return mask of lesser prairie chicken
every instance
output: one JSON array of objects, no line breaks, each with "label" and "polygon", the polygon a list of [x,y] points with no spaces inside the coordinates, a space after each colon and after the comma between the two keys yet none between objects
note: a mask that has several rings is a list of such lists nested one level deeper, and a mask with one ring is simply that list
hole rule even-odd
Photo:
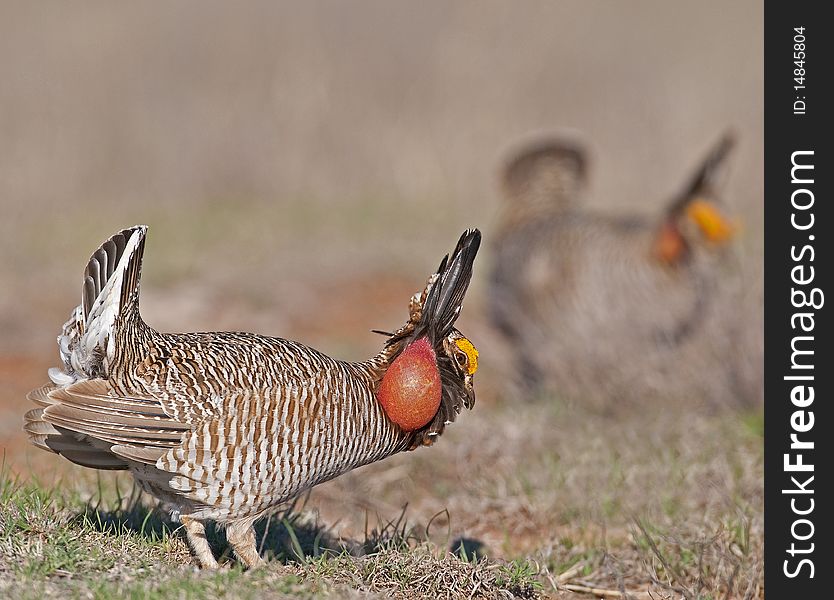
[{"label": "lesser prairie chicken", "polygon": [[138,310],[140,271],[147,227],[135,226],[115,234],[94,253],[85,270],[81,304],[73,311],[58,340],[63,367],[49,370],[50,383],[29,393],[29,399],[39,406],[25,415],[25,429],[32,443],[85,467],[129,470],[142,489],[153,496],[183,524],[196,558],[203,567],[218,566],[205,536],[204,521],[213,520],[226,527],[227,539],[240,560],[251,567],[260,563],[252,524],[259,518],[306,489],[352,469],[433,442],[462,409],[474,406],[473,376],[477,368],[477,350],[455,327],[481,238],[478,230],[465,231],[451,256],[445,257],[425,288],[411,299],[408,321],[390,336],[379,353],[364,362],[340,362],[298,342],[252,334],[231,332],[174,334],[157,332],[143,321]]},{"label": "lesser prairie chicken", "polygon": [[[718,179],[734,141],[726,135],[713,147],[686,184],[655,217],[626,216],[588,209],[583,201],[587,172],[585,154],[578,145],[556,139],[524,148],[507,163],[503,172],[504,208],[493,242],[494,258],[488,293],[490,320],[509,346],[516,392],[526,396],[555,392],[585,400],[594,395],[603,403],[630,396],[668,392],[679,383],[685,386],[681,362],[687,362],[694,372],[699,361],[706,363],[716,336],[705,341],[703,333],[728,243],[735,229],[724,213],[718,194]],[[701,373],[703,381],[714,374]]]}]

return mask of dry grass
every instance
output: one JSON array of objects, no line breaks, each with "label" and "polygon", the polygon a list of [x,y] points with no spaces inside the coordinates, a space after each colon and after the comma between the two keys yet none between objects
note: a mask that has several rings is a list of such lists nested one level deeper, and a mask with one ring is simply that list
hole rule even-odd
[{"label": "dry grass", "polygon": [[[421,539],[402,517],[367,533],[362,541],[336,539],[307,515],[294,512],[292,507],[259,525],[260,551],[272,561],[264,568],[245,573],[236,563],[216,573],[201,572],[189,566],[190,555],[179,529],[135,498],[120,499],[117,489],[110,508],[103,508],[103,492],[99,488],[94,504],[58,487],[46,489],[36,484],[20,484],[4,469],[0,478],[0,591],[4,596],[29,597],[120,597],[293,598],[324,594],[369,597],[536,597],[542,588],[535,569],[523,561],[505,563],[454,554]],[[227,559],[231,553],[220,531],[209,530],[209,538]]]},{"label": "dry grass", "polygon": [[[453,597],[572,597],[576,593],[626,595],[637,598],[763,598],[762,447],[761,416],[728,414],[706,417],[683,410],[659,411],[656,418],[611,419],[551,405],[524,408],[484,406],[448,431],[436,446],[373,465],[319,487],[304,502],[258,525],[262,554],[273,559],[263,572],[243,573],[237,567],[217,575],[194,573],[185,543],[163,516],[149,511],[136,498],[119,500],[118,486],[127,489],[128,481],[73,468],[73,478],[53,485],[17,484],[4,477],[0,523],[0,567],[9,590],[38,590],[39,595],[57,594],[68,587],[78,594],[99,593],[162,597],[219,597],[230,579],[242,578],[254,595],[271,594],[277,597],[328,593],[340,596]],[[222,533],[214,531],[212,541],[219,552],[229,554]]]}]

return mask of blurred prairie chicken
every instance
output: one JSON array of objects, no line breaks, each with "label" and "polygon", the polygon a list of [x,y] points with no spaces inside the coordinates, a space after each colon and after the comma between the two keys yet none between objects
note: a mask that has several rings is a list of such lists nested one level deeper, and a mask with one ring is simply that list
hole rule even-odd
[{"label": "blurred prairie chicken", "polygon": [[534,395],[546,390],[587,397],[589,391],[606,398],[666,391],[680,372],[678,360],[701,360],[700,350],[684,350],[698,338],[713,297],[724,246],[733,237],[734,227],[723,214],[717,195],[717,180],[734,141],[725,135],[710,152],[684,187],[656,218],[614,215],[585,209],[582,202],[587,173],[585,155],[577,145],[557,140],[527,147],[506,165],[503,175],[505,206],[497,233],[493,239],[494,260],[488,296],[491,321],[510,347],[514,368],[513,378],[522,395]]},{"label": "blurred prairie chicken", "polygon": [[94,253],[85,270],[81,303],[72,313],[58,340],[63,367],[49,370],[50,383],[31,392],[28,398],[38,406],[25,415],[25,429],[32,444],[90,468],[129,470],[142,489],[153,496],[182,523],[195,556],[204,568],[218,566],[205,536],[204,521],[213,520],[226,527],[227,538],[239,559],[250,567],[262,562],[255,545],[253,522],[310,487],[363,465],[433,442],[464,407],[471,409],[474,403],[473,376],[477,368],[477,349],[455,328],[481,239],[478,230],[465,231],[451,256],[446,256],[422,292],[411,298],[408,321],[388,338],[379,354],[363,362],[341,362],[294,341],[245,333],[160,333],[143,322],[138,309],[140,271],[147,227],[138,225],[115,234]]}]

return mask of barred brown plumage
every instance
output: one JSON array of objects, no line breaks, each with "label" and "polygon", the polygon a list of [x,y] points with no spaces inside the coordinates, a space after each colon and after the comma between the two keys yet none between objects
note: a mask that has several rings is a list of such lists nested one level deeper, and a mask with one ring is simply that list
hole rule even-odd
[{"label": "barred brown plumage", "polygon": [[[685,357],[677,351],[686,346],[687,352],[703,328],[726,255],[721,249],[734,231],[722,214],[717,184],[734,140],[727,134],[713,147],[687,183],[655,218],[612,214],[587,208],[582,201],[587,173],[585,155],[577,144],[556,139],[529,146],[511,158],[503,172],[505,207],[492,242],[494,255],[487,296],[491,321],[508,346],[515,391],[526,397],[552,392],[587,403],[597,396],[610,407],[615,401],[668,391],[672,380],[684,381],[675,360],[694,360],[695,350]],[[706,355],[703,348],[698,348],[699,359]]]},{"label": "barred brown plumage", "polygon": [[[27,397],[38,406],[26,414],[24,427],[32,444],[90,468],[130,470],[141,488],[159,500],[166,509],[179,516],[198,561],[205,567],[218,566],[204,535],[204,521],[213,520],[227,527],[227,538],[240,560],[252,567],[259,563],[252,524],[302,491],[352,469],[434,441],[463,408],[473,407],[474,346],[454,327],[472,274],[472,265],[480,243],[480,232],[468,229],[421,292],[411,298],[408,321],[388,338],[379,354],[363,362],[342,362],[297,342],[247,333],[229,332],[173,334],[157,332],[143,321],[138,310],[139,282],[146,227],[138,226],[116,233],[93,254],[85,271],[81,303],[72,313],[58,339],[63,368],[50,370],[51,383],[32,391]],[[432,345],[442,386],[440,407],[410,432],[401,428],[376,396],[389,365],[412,344],[426,340]]]}]

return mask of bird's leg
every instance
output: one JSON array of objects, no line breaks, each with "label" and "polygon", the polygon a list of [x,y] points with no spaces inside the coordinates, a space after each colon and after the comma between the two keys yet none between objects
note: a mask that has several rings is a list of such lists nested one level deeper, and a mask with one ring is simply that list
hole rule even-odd
[{"label": "bird's leg", "polygon": [[204,524],[200,521],[187,516],[182,516],[180,520],[185,529],[187,539],[201,567],[207,569],[217,569],[218,565],[206,537]]},{"label": "bird's leg", "polygon": [[260,556],[257,548],[254,528],[251,521],[247,520],[233,522],[228,524],[226,531],[227,540],[232,547],[238,559],[244,563],[249,568],[254,568],[262,565],[264,561]]}]

